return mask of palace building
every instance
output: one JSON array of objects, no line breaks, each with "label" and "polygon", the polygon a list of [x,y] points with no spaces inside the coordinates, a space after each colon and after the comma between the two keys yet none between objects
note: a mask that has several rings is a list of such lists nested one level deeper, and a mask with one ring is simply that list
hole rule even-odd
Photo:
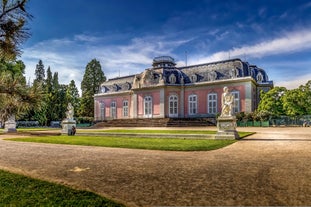
[{"label": "palace building", "polygon": [[234,95],[235,100],[233,109],[235,113],[240,112],[252,112],[257,108],[259,101],[260,90],[267,91],[273,87],[273,81],[269,80],[268,76],[264,70],[239,59],[234,59],[195,65],[181,67],[177,67],[174,58],[167,56],[161,56],[153,59],[152,67],[144,70],[142,73],[134,75],[110,79],[102,84],[100,93],[94,95],[95,112],[95,121],[99,121],[115,119],[158,118],[185,118],[214,117],[221,112],[221,96],[224,86],[228,87],[230,92]]}]

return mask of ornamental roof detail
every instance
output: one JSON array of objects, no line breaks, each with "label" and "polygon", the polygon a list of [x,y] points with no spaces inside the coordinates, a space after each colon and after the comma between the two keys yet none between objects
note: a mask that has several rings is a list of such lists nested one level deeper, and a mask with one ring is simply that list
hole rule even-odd
[{"label": "ornamental roof detail", "polygon": [[[192,85],[198,83],[210,82],[215,81],[231,79],[235,79],[243,77],[251,77],[259,84],[272,84],[264,70],[239,59],[233,59],[222,61],[203,64],[181,67],[175,67],[175,63],[173,57],[171,60],[167,55],[154,59],[153,68],[145,69],[142,73],[134,75],[110,79],[101,85],[101,93],[109,93],[124,92],[137,89],[161,86],[166,85]],[[169,59],[173,63],[165,65]],[[159,67],[159,62],[166,62]]]}]

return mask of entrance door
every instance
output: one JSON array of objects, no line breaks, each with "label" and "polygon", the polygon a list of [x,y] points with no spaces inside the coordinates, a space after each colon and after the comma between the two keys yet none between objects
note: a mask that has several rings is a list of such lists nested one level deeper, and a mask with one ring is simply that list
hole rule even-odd
[{"label": "entrance door", "polygon": [[169,117],[178,117],[178,97],[175,95],[171,95],[169,98]]},{"label": "entrance door", "polygon": [[146,96],[144,99],[144,116],[147,118],[152,118],[152,97],[150,96]]}]

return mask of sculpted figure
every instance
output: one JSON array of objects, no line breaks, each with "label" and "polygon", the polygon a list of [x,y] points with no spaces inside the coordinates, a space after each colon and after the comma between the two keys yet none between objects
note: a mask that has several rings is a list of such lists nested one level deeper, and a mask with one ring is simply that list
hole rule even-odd
[{"label": "sculpted figure", "polygon": [[222,95],[222,107],[221,116],[233,116],[232,111],[234,100],[234,99],[233,95],[229,92],[227,87],[224,87],[223,90],[224,91]]},{"label": "sculpted figure", "polygon": [[68,103],[67,109],[68,111],[66,113],[66,118],[70,120],[73,120],[74,114],[74,108],[71,103]]}]

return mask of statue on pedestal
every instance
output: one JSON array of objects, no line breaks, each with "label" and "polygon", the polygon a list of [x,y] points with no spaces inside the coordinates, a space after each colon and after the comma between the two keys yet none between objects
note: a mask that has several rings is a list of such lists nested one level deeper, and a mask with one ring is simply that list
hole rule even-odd
[{"label": "statue on pedestal", "polygon": [[215,136],[216,139],[239,139],[239,136],[236,130],[236,118],[233,114],[234,96],[229,92],[228,87],[224,87],[223,90],[222,99],[221,97],[222,107],[221,114],[218,118],[217,121],[217,125],[218,131],[216,135]]},{"label": "statue on pedestal", "polygon": [[74,135],[76,130],[76,121],[74,119],[74,108],[71,103],[68,103],[66,114],[66,120],[65,118],[62,122],[62,132],[63,134]]},{"label": "statue on pedestal", "polygon": [[8,118],[8,119],[5,123],[5,125],[4,132],[17,132],[16,127],[16,125],[15,114],[11,114]]}]

